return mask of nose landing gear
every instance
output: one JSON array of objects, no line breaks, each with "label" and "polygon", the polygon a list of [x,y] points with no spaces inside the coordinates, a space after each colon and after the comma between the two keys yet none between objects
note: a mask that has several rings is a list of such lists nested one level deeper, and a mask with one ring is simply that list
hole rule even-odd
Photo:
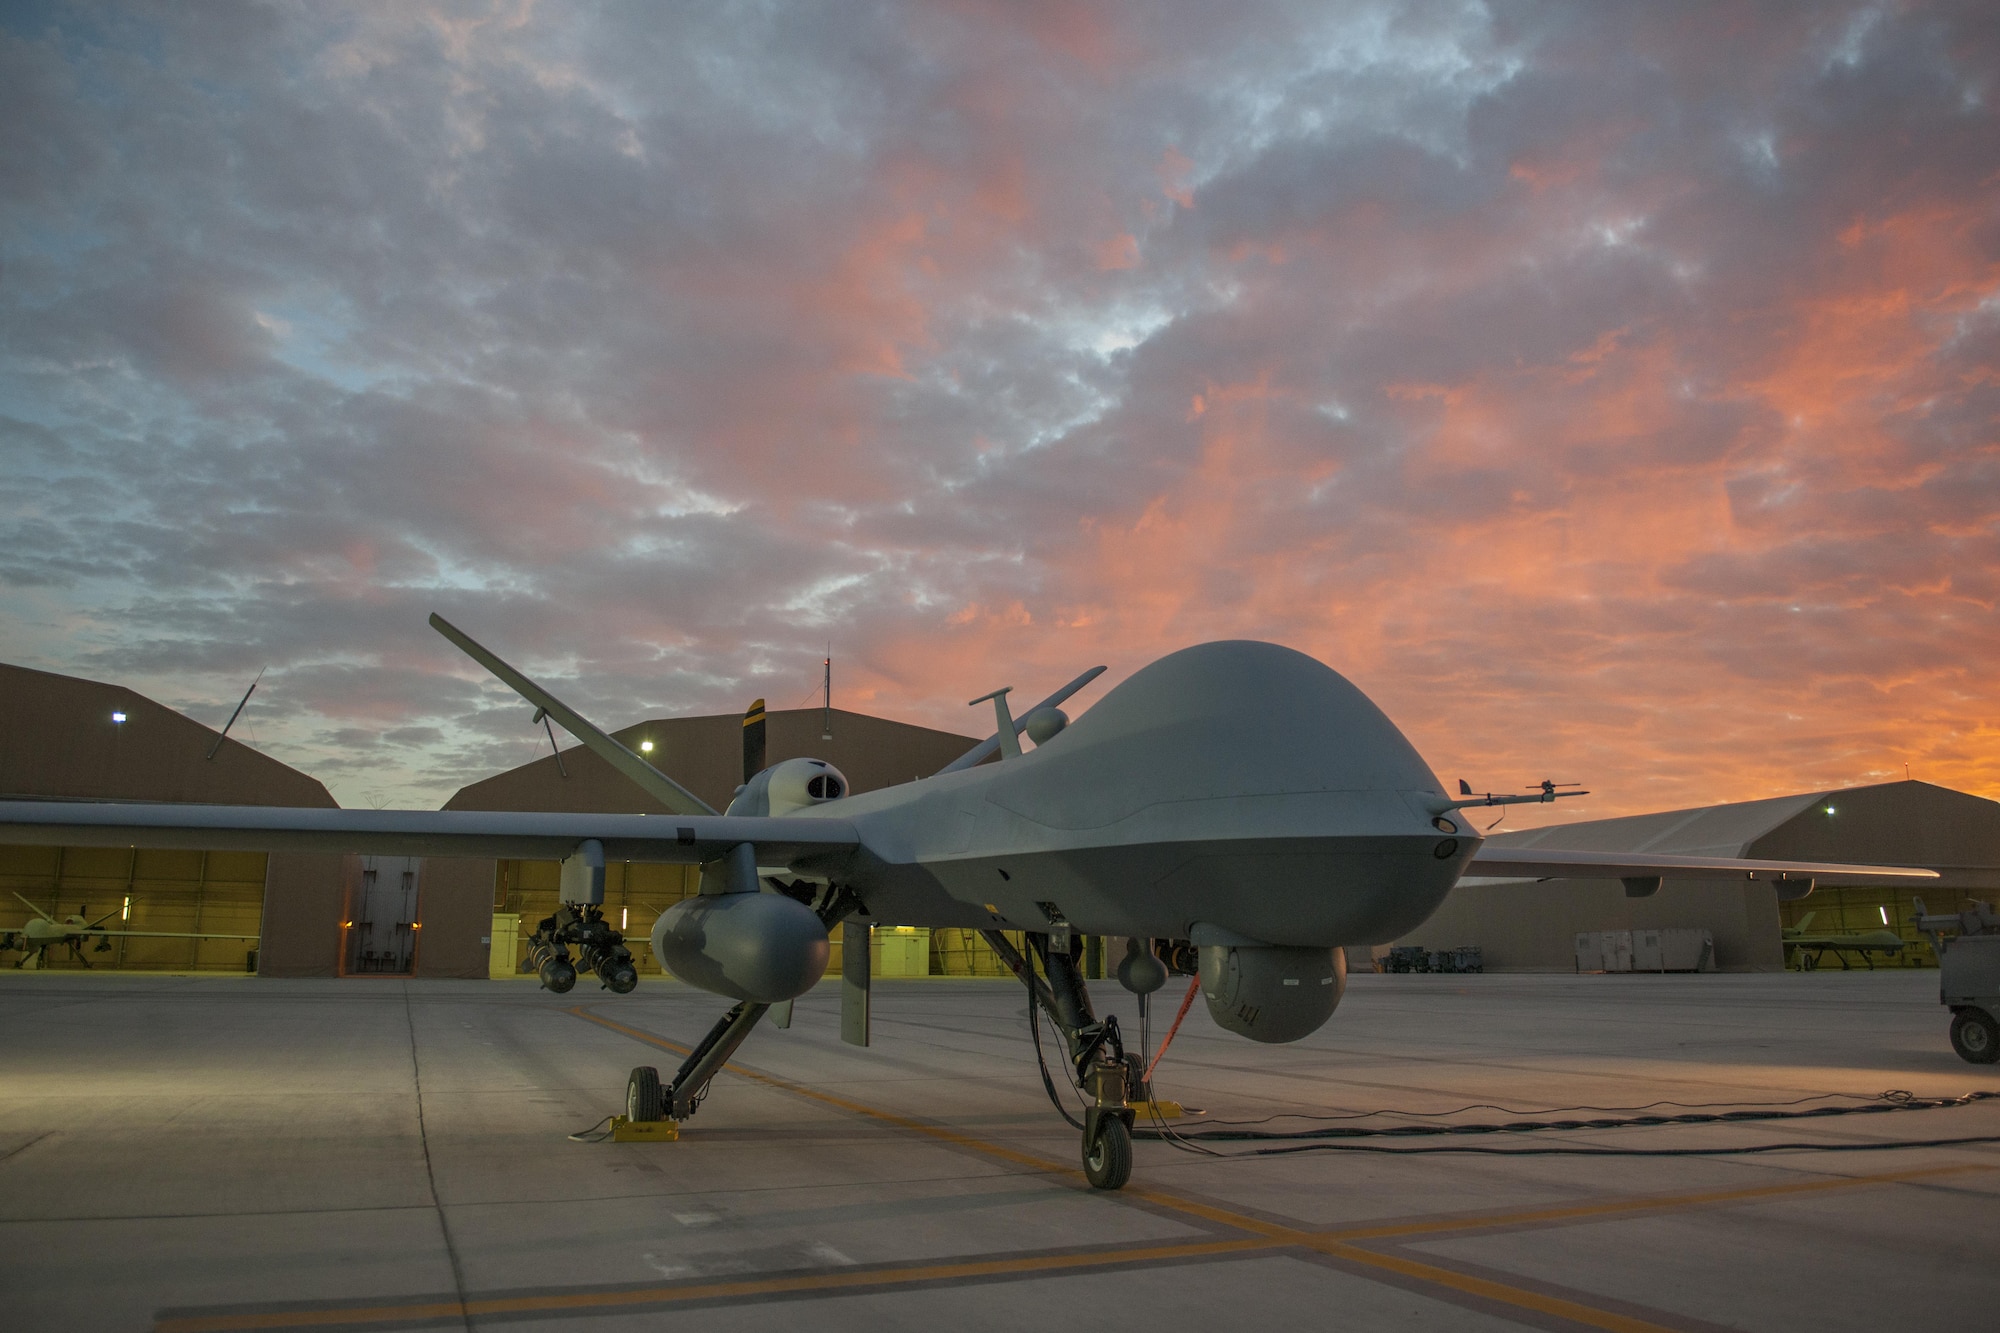
[{"label": "nose landing gear", "polygon": [[1122,1061],[1117,1064],[1102,1063],[1096,1067],[1097,1085],[1095,1104],[1085,1110],[1082,1149],[1085,1177],[1095,1189],[1118,1190],[1129,1181],[1133,1164],[1132,1129],[1134,1113],[1127,1100],[1129,1070]]},{"label": "nose landing gear", "polygon": [[1138,1058],[1126,1056],[1115,1015],[1096,1020],[1079,967],[1081,939],[1071,935],[1067,947],[1052,947],[1050,935],[1029,931],[1024,939],[1042,974],[997,930],[984,930],[982,936],[1030,991],[1030,1019],[1040,1053],[1038,1007],[1049,1014],[1066,1040],[1078,1083],[1093,1095],[1080,1123],[1060,1103],[1044,1066],[1044,1083],[1061,1113],[1082,1131],[1082,1161],[1085,1177],[1094,1188],[1116,1191],[1128,1182],[1132,1168],[1133,1097],[1146,1097]]}]

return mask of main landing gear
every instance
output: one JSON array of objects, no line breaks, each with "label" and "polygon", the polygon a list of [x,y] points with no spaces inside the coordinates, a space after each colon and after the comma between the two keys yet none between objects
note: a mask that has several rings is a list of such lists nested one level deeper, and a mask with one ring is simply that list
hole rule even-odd
[{"label": "main landing gear", "polygon": [[[626,1119],[632,1121],[687,1120],[706,1097],[711,1082],[773,1006],[743,1000],[725,1013],[682,1062],[670,1083],[663,1086],[656,1068],[649,1066],[634,1067],[630,1073],[626,1093]],[[842,886],[828,886],[813,908],[827,929],[863,908],[858,898]],[[793,884],[785,890],[793,896],[804,899],[806,885]]]},{"label": "main landing gear", "polygon": [[1133,1102],[1148,1099],[1140,1057],[1125,1053],[1116,1017],[1095,1018],[1081,970],[1082,938],[1072,935],[1056,943],[1047,933],[1028,932],[1023,939],[1040,971],[998,931],[984,930],[980,934],[1031,992],[1030,1019],[1039,1052],[1039,1008],[1050,1015],[1065,1038],[1077,1081],[1093,1097],[1079,1124],[1064,1110],[1044,1067],[1044,1082],[1060,1111],[1082,1130],[1082,1162],[1086,1179],[1095,1189],[1116,1190],[1128,1183],[1132,1168]]}]

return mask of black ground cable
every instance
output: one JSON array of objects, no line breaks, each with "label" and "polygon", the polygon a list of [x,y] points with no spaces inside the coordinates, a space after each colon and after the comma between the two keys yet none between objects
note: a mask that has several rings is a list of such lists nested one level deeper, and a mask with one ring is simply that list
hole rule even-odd
[{"label": "black ground cable", "polygon": [[1175,1136],[1188,1140],[1227,1142],[1429,1137],[1527,1133],[1704,1124],[1736,1124],[1801,1119],[1820,1119],[1850,1115],[1942,1109],[2000,1098],[2000,1092],[1976,1091],[1954,1098],[1919,1098],[1899,1090],[1891,1090],[1862,1105],[1823,1107],[1801,1110],[1756,1109],[1579,1120],[1540,1120],[1454,1125],[1399,1125],[1380,1127],[1337,1126],[1297,1131],[1257,1131],[1213,1127]]},{"label": "black ground cable", "polygon": [[616,1117],[607,1115],[591,1126],[567,1136],[570,1141],[586,1143],[597,1143],[607,1141],[612,1135],[611,1121]]},{"label": "black ground cable", "polygon": [[1084,1128],[1083,1122],[1075,1118],[1059,1097],[1048,1068],[1040,1036],[1041,1006],[1033,989],[1031,976],[1029,986],[1028,1019],[1038,1066],[1045,1089],[1051,1103],[1071,1126],[1080,1131]]},{"label": "black ground cable", "polygon": [[1477,1110],[1490,1110],[1513,1116],[1536,1117],[1578,1112],[1621,1113],[1648,1111],[1658,1107],[1671,1107],[1692,1111],[1720,1108],[1756,1108],[1797,1106],[1816,1101],[1845,1100],[1861,1102],[1913,1100],[1915,1095],[1900,1089],[1867,1094],[1843,1093],[1815,1094],[1795,1099],[1751,1102],[1742,1100],[1702,1103],[1684,1103],[1668,1100],[1661,1100],[1633,1106],[1601,1106],[1589,1105],[1521,1110],[1490,1103],[1470,1104],[1444,1111],[1416,1111],[1387,1108],[1338,1114],[1295,1112],[1285,1112],[1249,1120],[1203,1121],[1206,1127],[1245,1127],[1270,1123],[1277,1120],[1344,1121],[1390,1116],[1432,1119],[1458,1115]]},{"label": "black ground cable", "polygon": [[1211,1157],[1223,1157],[1231,1155],[1206,1147],[1194,1142],[1174,1129],[1160,1111],[1156,1100],[1148,1102],[1148,1112],[1153,1128],[1144,1130],[1134,1127],[1134,1137],[1154,1141],[1165,1141],[1180,1151]]},{"label": "black ground cable", "polygon": [[1576,1146],[1510,1149],[1467,1145],[1399,1148],[1357,1143],[1319,1143],[1255,1149],[1239,1154],[1218,1154],[1224,1156],[1284,1155],[1320,1151],[1364,1152],[1387,1155],[1469,1154],[1492,1156],[1698,1157],[1746,1155],[1788,1151],[1845,1152],[1900,1150],[2000,1143],[2000,1135],[1982,1135],[1930,1140],[1904,1140],[1851,1143],[1795,1142],[1716,1148],[1625,1149]]}]

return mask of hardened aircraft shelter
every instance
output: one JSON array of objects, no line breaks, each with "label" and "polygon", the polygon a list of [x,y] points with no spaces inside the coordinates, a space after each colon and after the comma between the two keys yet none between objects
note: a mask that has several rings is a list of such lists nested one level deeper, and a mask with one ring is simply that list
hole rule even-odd
[{"label": "hardened aircraft shelter", "polygon": [[1769,882],[1667,881],[1649,897],[1629,897],[1618,880],[1468,881],[1458,886],[1437,913],[1402,942],[1440,948],[1477,945],[1487,971],[1573,970],[1575,936],[1582,932],[1660,928],[1702,928],[1713,935],[1715,967],[1724,971],[1779,970],[1786,965],[1783,931],[1811,914],[1814,931],[1895,931],[1910,944],[1898,954],[1873,953],[1869,966],[1936,966],[1929,946],[1914,929],[1913,895],[1936,911],[1953,911],[2000,894],[2000,803],[1920,781],[1901,781],[1627,817],[1569,823],[1489,837],[1497,845],[1603,852],[1637,852],[1898,865],[1935,870],[1941,880],[1921,890],[1844,886],[1836,879],[1824,880],[1805,898],[1781,903]]}]

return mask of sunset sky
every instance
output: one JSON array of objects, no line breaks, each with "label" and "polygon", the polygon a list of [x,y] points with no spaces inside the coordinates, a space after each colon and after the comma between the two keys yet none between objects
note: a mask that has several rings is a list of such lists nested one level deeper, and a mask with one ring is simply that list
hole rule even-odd
[{"label": "sunset sky", "polygon": [[965,3],[930,4],[5,6],[0,24],[0,660],[128,684],[215,726],[262,669],[242,738],[326,781],[343,804],[439,805],[458,785],[546,751],[527,708],[425,627],[435,608],[611,728],[651,716],[811,704],[829,644],[840,707],[984,734],[966,699],[1008,683],[1033,698],[1099,661],[1113,682],[1169,650],[1213,638],[1266,638],[1312,653],[1368,690],[1448,782],[1587,781],[1574,819],[1913,776],[2000,798],[2000,26],[1990,0],[1945,5]]}]

